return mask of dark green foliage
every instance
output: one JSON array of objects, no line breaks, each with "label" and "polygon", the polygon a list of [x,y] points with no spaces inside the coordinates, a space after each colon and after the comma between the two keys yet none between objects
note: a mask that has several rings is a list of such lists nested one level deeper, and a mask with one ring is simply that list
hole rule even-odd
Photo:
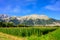
[{"label": "dark green foliage", "polygon": [[57,29],[52,29],[54,30],[47,30],[43,31],[43,35],[44,35]]},{"label": "dark green foliage", "polygon": [[6,27],[6,23],[4,22],[0,22],[0,27]]},{"label": "dark green foliage", "polygon": [[7,27],[14,27],[14,24],[10,22],[8,24],[7,22]]},{"label": "dark green foliage", "polygon": [[14,27],[14,24],[10,22],[0,22],[0,27]]}]

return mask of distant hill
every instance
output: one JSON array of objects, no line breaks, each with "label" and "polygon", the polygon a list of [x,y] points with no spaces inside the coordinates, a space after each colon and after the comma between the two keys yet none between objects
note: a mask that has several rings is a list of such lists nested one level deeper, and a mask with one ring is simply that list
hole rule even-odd
[{"label": "distant hill", "polygon": [[1,14],[0,17],[0,23],[1,21],[4,22],[11,22],[15,24],[13,25],[24,24],[22,25],[33,26],[60,26],[60,20],[57,20],[53,18],[49,18],[48,16],[44,15],[36,15],[36,14],[24,16],[18,17],[13,17],[15,16],[10,17],[4,14]]}]

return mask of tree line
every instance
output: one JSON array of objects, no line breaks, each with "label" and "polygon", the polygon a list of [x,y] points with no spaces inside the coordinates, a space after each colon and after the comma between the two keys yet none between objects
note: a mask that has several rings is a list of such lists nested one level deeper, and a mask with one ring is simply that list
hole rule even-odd
[{"label": "tree line", "polygon": [[28,26],[21,24],[15,25],[14,23],[10,22],[0,22],[0,27],[28,27]]}]

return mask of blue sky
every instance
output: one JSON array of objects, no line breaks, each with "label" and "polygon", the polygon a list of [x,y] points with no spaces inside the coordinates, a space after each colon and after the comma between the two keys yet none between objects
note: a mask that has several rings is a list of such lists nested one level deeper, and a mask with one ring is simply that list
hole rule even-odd
[{"label": "blue sky", "polygon": [[12,16],[21,16],[35,14],[43,14],[53,18],[58,19],[60,20],[60,0],[0,0],[0,14],[6,14]]}]

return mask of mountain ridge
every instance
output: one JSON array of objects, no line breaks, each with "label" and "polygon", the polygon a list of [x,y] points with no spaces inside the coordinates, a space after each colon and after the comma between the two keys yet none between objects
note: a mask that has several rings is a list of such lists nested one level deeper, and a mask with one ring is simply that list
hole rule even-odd
[{"label": "mountain ridge", "polygon": [[[0,16],[0,21],[9,22],[11,22],[15,24],[13,25],[24,24],[22,25],[33,26],[60,26],[60,20],[52,19],[54,18],[49,18],[48,16],[44,15],[38,15],[35,14],[31,15],[24,16],[16,17],[12,17],[14,16],[10,17],[6,15],[4,16],[5,15]],[[3,21],[3,19],[4,19],[4,20]]]}]

